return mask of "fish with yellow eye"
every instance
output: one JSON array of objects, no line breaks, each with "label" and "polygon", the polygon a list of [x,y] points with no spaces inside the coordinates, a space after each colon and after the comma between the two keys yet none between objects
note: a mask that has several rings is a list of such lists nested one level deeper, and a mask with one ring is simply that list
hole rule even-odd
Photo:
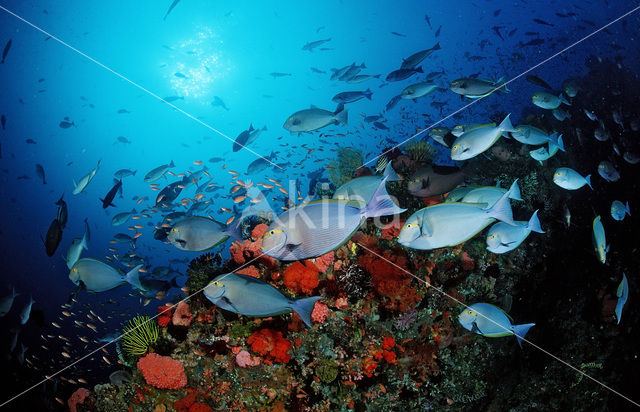
[{"label": "fish with yellow eye", "polygon": [[593,242],[596,253],[601,263],[606,263],[606,254],[609,252],[610,246],[606,244],[606,240],[605,231],[599,215],[593,220]]},{"label": "fish with yellow eye", "polygon": [[210,249],[224,242],[230,237],[239,238],[240,236],[237,232],[239,223],[233,226],[228,226],[207,217],[195,216],[191,216],[181,220],[172,227],[168,233],[167,238],[172,245],[181,250],[198,252]]},{"label": "fish with yellow eye", "polygon": [[540,225],[536,210],[533,214],[528,222],[524,221],[515,221],[515,226],[509,225],[503,222],[496,222],[488,231],[486,240],[487,246],[487,250],[497,254],[505,253],[516,249],[528,236],[533,231],[540,233],[544,233]]},{"label": "fish with yellow eye", "polygon": [[482,126],[469,130],[458,137],[453,143],[451,149],[451,160],[466,160],[474,157],[489,149],[505,132],[515,132],[508,114],[498,126]]},{"label": "fish with yellow eye", "polygon": [[358,202],[333,199],[325,199],[304,204],[290,209],[278,216],[265,233],[262,239],[262,252],[267,255],[283,261],[290,261],[313,258],[320,256],[339,247],[349,240],[367,218],[399,214],[407,210],[398,207],[390,197],[385,187],[387,178],[382,178],[370,200],[364,205]]},{"label": "fish with yellow eye", "polygon": [[459,323],[466,329],[480,335],[487,337],[501,337],[514,335],[520,345],[522,340],[529,330],[536,323],[514,325],[511,318],[501,309],[493,305],[485,303],[476,303],[469,306],[460,313],[458,317]]},{"label": "fish with yellow eye", "polygon": [[319,296],[297,299],[289,299],[274,287],[253,277],[234,273],[227,273],[217,277],[204,288],[204,295],[214,304],[222,309],[247,316],[264,317],[296,312],[307,326],[311,327],[311,315],[316,301],[324,298]]}]

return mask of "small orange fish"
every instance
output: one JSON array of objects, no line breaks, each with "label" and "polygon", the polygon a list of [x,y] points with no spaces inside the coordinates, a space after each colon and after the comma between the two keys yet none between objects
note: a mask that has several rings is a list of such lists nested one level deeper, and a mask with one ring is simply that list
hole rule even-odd
[{"label": "small orange fish", "polygon": [[254,198],[250,200],[251,203],[256,204],[262,201],[262,199],[260,198]]},{"label": "small orange fish", "polygon": [[133,221],[134,220],[137,220],[141,218],[141,216],[137,215],[136,215],[132,216]]},{"label": "small orange fish", "polygon": [[147,270],[143,268],[140,268],[138,271],[142,273],[147,273]]},{"label": "small orange fish", "polygon": [[152,187],[151,190],[157,191],[161,190],[160,189],[156,187]]},{"label": "small orange fish", "polygon": [[235,216],[231,216],[228,220],[227,218],[226,224],[229,225],[235,218]]},{"label": "small orange fish", "polygon": [[286,195],[288,194],[287,190],[281,187],[277,188],[284,194]]},{"label": "small orange fish", "polygon": [[102,359],[109,365],[111,365],[111,362],[104,356],[102,356]]},{"label": "small orange fish", "polygon": [[197,160],[199,161],[194,161],[193,164],[196,165],[201,166],[203,163],[203,161]]},{"label": "small orange fish", "polygon": [[232,170],[227,171],[231,174],[235,175],[239,175],[239,172]]},{"label": "small orange fish", "polygon": [[177,185],[178,188],[185,189],[185,186],[183,185]]},{"label": "small orange fish", "polygon": [[198,201],[204,197],[204,194],[196,194],[195,199],[197,201]]},{"label": "small orange fish", "polygon": [[133,226],[137,229],[141,229],[144,227],[141,225],[137,224]]},{"label": "small orange fish", "polygon": [[136,233],[133,237],[134,237],[134,239],[141,237],[139,236],[142,236],[142,233],[140,232]]},{"label": "small orange fish", "polygon": [[[149,214],[145,213],[144,212],[141,216],[145,218],[150,218],[151,216]],[[150,212],[153,213],[153,211]]]},{"label": "small orange fish", "polygon": [[246,187],[246,184],[242,181],[238,179],[237,181],[236,179],[237,184],[238,184],[243,187]]},{"label": "small orange fish", "polygon": [[204,174],[210,179],[211,179],[211,175],[205,170],[203,170],[203,174]]},{"label": "small orange fish", "polygon": [[226,212],[231,213],[232,211],[232,210],[225,207],[221,207],[221,210]]},{"label": "small orange fish", "polygon": [[170,224],[166,223],[164,223],[160,226],[163,228],[167,228],[170,227]]},{"label": "small orange fish", "polygon": [[271,189],[275,187],[273,184],[262,184],[262,188],[263,187],[266,189]]},{"label": "small orange fish", "polygon": [[184,177],[187,175],[184,173],[180,173],[175,176],[177,177]]},{"label": "small orange fish", "polygon": [[242,196],[239,196],[234,199],[234,203],[236,203],[236,204],[241,202],[245,200],[246,198],[246,196],[244,195],[240,195]]},{"label": "small orange fish", "polygon": [[141,202],[145,199],[142,198],[139,198],[136,203],[137,204],[143,203]]}]

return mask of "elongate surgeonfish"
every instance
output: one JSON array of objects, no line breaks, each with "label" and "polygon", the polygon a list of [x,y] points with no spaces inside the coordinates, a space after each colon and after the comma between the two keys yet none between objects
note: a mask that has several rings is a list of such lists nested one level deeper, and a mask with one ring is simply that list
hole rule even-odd
[{"label": "elongate surgeonfish", "polygon": [[[507,189],[495,186],[482,186],[474,188],[462,197],[460,201],[464,203],[475,203],[481,205],[485,208],[491,207],[508,191]],[[522,201],[519,186],[512,186],[512,190],[509,195],[509,199]]]},{"label": "elongate surgeonfish", "polygon": [[19,294],[18,292],[17,294],[14,287],[12,287],[12,291],[10,295],[4,296],[0,299],[0,317],[2,317],[6,315],[10,310],[13,304],[14,300]]},{"label": "elongate surgeonfish", "polygon": [[103,199],[100,199],[102,203],[103,208],[105,209],[109,207],[110,206],[115,207],[115,204],[112,203],[113,200],[119,189],[120,191],[122,187],[122,179],[121,179],[119,180],[118,180]]},{"label": "elongate surgeonfish", "polygon": [[587,185],[593,190],[590,179],[591,175],[584,177],[574,170],[566,167],[562,167],[555,170],[553,177],[553,180],[555,184],[565,189],[570,190],[576,190],[586,185]]},{"label": "elongate surgeonfish", "polygon": [[618,325],[620,323],[622,311],[626,302],[628,298],[629,292],[628,281],[626,276],[623,272],[623,278],[621,282],[618,287],[616,294],[618,298],[615,310],[616,317]]},{"label": "elongate surgeonfish", "polygon": [[70,270],[69,277],[72,282],[77,285],[81,285],[87,290],[91,292],[100,292],[107,291],[127,283],[140,290],[146,290],[140,283],[138,270],[143,266],[138,265],[125,274],[121,271],[99,260],[91,258],[83,258],[78,260]]},{"label": "elongate surgeonfish", "polygon": [[316,296],[299,299],[289,299],[274,287],[253,277],[234,273],[227,273],[217,277],[205,287],[204,294],[212,303],[225,310],[248,316],[265,317],[289,313],[293,311],[297,313],[307,326],[311,327],[311,315],[316,301],[321,300],[322,296]]},{"label": "elongate surgeonfish", "polygon": [[281,214],[269,227],[263,237],[262,248],[263,253],[280,260],[289,261],[313,258],[320,256],[339,247],[350,238],[367,218],[399,214],[406,210],[398,207],[389,196],[386,190],[386,179],[382,179],[370,201],[363,207],[359,203],[332,199],[325,199],[301,205],[290,209]]},{"label": "elongate surgeonfish", "polygon": [[520,345],[522,340],[529,330],[536,323],[532,323],[517,325],[513,325],[511,318],[501,309],[488,303],[476,303],[469,306],[459,314],[458,319],[459,323],[466,329],[475,333],[488,337],[501,337],[514,335]]},{"label": "elongate surgeonfish", "polygon": [[516,191],[517,185],[517,179],[512,185],[509,191],[505,192],[494,205],[487,207],[483,204],[469,203],[447,202],[427,207],[417,211],[407,219],[398,236],[398,242],[404,246],[415,249],[428,250],[457,245],[471,238],[497,219],[515,226],[509,199],[512,193]]},{"label": "elongate surgeonfish", "polygon": [[75,195],[81,193],[87,186],[93,178],[99,169],[101,161],[99,160],[96,167],[91,170],[76,183],[75,180],[73,181],[74,185],[74,189],[71,193]]},{"label": "elongate surgeonfish", "polygon": [[488,231],[486,240],[487,246],[487,250],[497,254],[505,253],[516,249],[528,236],[533,231],[540,233],[544,233],[540,225],[536,210],[528,222],[524,221],[515,221],[516,225],[512,226],[503,222],[499,222],[493,225]]},{"label": "elongate surgeonfish", "polygon": [[383,176],[364,176],[353,179],[339,187],[335,192],[332,199],[347,200],[360,202],[363,207],[369,202],[380,185],[381,181],[386,178],[387,181],[397,181],[401,180],[393,168],[391,162],[388,162],[384,169]]},{"label": "elongate surgeonfish", "polygon": [[227,226],[208,217],[196,216],[190,216],[181,220],[172,227],[167,236],[170,243],[180,250],[200,252],[210,249],[226,241],[229,237],[240,238],[236,231],[239,225]]},{"label": "elongate surgeonfish", "polygon": [[482,126],[471,129],[459,136],[453,143],[451,150],[451,160],[466,160],[474,157],[489,149],[505,132],[514,132],[515,130],[512,126],[509,113],[498,126]]}]

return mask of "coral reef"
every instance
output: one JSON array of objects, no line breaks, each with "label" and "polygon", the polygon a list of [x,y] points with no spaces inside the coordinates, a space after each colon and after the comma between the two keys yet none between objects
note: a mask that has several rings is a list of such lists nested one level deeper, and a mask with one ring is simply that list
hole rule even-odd
[{"label": "coral reef", "polygon": [[433,158],[436,151],[434,147],[429,144],[426,140],[412,140],[403,146],[403,149],[412,160],[419,162],[430,162]]},{"label": "coral reef", "polygon": [[363,164],[362,151],[351,148],[340,147],[337,152],[337,160],[332,160],[327,164],[328,176],[329,179],[337,188],[353,178],[355,173]]},{"label": "coral reef", "polygon": [[129,321],[129,323],[123,328],[122,347],[129,355],[144,355],[154,343],[158,340],[159,332],[158,324],[145,315],[146,316],[138,316]]},{"label": "coral reef", "polygon": [[137,367],[142,373],[146,383],[160,389],[179,389],[187,385],[187,377],[183,366],[181,362],[170,357],[166,356],[161,356],[155,353],[150,353],[138,360]]}]

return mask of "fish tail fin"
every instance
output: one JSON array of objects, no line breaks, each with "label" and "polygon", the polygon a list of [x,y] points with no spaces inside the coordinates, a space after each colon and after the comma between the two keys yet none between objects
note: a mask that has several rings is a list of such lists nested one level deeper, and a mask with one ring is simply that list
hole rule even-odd
[{"label": "fish tail fin", "polygon": [[[63,193],[60,198],[55,204],[57,205],[61,205],[62,201],[63,201],[64,193]],[[74,185],[75,187],[75,183],[74,181]]]},{"label": "fish tail fin", "polygon": [[311,316],[316,301],[323,299],[323,296],[315,296],[311,297],[305,298],[295,300],[291,302],[291,307],[300,317],[307,326],[311,328],[312,327],[311,320]]},{"label": "fish tail fin", "polygon": [[591,182],[591,176],[590,174],[585,177],[586,182],[591,189],[593,190],[593,188]]},{"label": "fish tail fin", "polygon": [[169,165],[170,168],[171,166],[171,168],[175,167],[174,161],[172,159]]},{"label": "fish tail fin", "polygon": [[571,103],[566,99],[562,93],[560,93],[560,95],[558,97],[562,103],[564,103],[566,105],[571,106]]},{"label": "fish tail fin", "polygon": [[512,329],[515,337],[516,337],[518,343],[522,348],[522,340],[528,332],[531,327],[535,326],[535,323],[528,323],[530,324],[513,325],[513,329]]},{"label": "fish tail fin", "polygon": [[498,85],[498,91],[499,91],[506,94],[507,92],[508,94],[511,90],[504,84],[505,80],[504,76],[502,76],[493,84]]},{"label": "fish tail fin", "polygon": [[135,176],[137,172],[137,170],[134,170],[132,173],[133,176]]},{"label": "fish tail fin", "polygon": [[335,112],[334,113],[335,121],[340,124],[347,125],[348,123],[348,112],[349,111],[344,108],[344,104],[340,103],[337,107]]},{"label": "fish tail fin", "polygon": [[551,149],[555,147],[556,147],[564,152],[565,152],[565,149],[564,144],[562,138],[562,134],[558,135],[559,134],[555,133],[550,136],[549,137],[549,151],[553,150]]},{"label": "fish tail fin", "polygon": [[399,214],[407,210],[399,207],[398,207],[390,197],[386,189],[386,183],[387,179],[383,178],[370,201],[367,204],[364,209],[364,213],[366,218],[398,214]]},{"label": "fish tail fin", "polygon": [[418,66],[420,67],[415,68],[415,71],[418,73],[424,73],[423,68],[422,70],[422,66]]},{"label": "fish tail fin", "polygon": [[372,77],[379,79],[381,75],[379,74],[375,75]]},{"label": "fish tail fin", "polygon": [[367,89],[364,93],[366,98],[370,100],[371,100],[372,93],[370,89],[371,88],[367,88]]},{"label": "fish tail fin", "polygon": [[441,48],[439,41],[438,43],[437,41],[436,46],[435,44],[432,48],[432,50],[436,51],[434,50],[440,50]]},{"label": "fish tail fin", "polygon": [[545,233],[541,226],[539,219],[537,215],[539,210],[535,210],[528,222],[527,227],[528,230],[540,233]]},{"label": "fish tail fin", "polygon": [[388,162],[383,172],[383,178],[384,178],[389,181],[398,181],[403,179],[395,172],[395,171],[392,166],[392,162]]},{"label": "fish tail fin", "polygon": [[144,265],[140,264],[135,267],[125,274],[125,281],[136,288],[145,291],[146,289],[141,285],[139,277],[139,270]]},{"label": "fish tail fin", "polygon": [[227,226],[223,231],[223,232],[235,240],[243,241],[242,240],[242,223],[243,219],[239,219],[234,223],[232,224]]},{"label": "fish tail fin", "polygon": [[516,132],[510,120],[510,114],[507,114],[507,115],[502,122],[498,125],[498,129],[502,132]]},{"label": "fish tail fin", "polygon": [[517,178],[516,180],[510,189],[511,194],[510,192],[509,198],[513,200],[522,201],[521,192],[519,186],[516,182],[517,182]]},{"label": "fish tail fin", "polygon": [[625,212],[630,216],[631,216],[629,203],[627,200],[625,207]]},{"label": "fish tail fin", "polygon": [[88,243],[86,230],[85,232],[82,239],[81,243],[82,249],[87,250],[88,250]]},{"label": "fish tail fin", "polygon": [[514,227],[516,224],[513,220],[513,214],[510,203],[510,197],[517,187],[517,179],[516,179],[509,190],[501,196],[501,198],[490,208],[485,211],[491,217],[504,222]]}]

